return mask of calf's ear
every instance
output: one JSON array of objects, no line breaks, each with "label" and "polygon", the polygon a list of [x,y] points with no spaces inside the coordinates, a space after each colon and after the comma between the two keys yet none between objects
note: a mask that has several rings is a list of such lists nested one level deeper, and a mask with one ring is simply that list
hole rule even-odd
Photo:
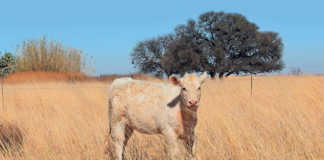
[{"label": "calf's ear", "polygon": [[205,82],[205,81],[208,77],[208,75],[206,71],[200,76],[200,82],[201,84]]},{"label": "calf's ear", "polygon": [[178,77],[174,76],[170,76],[169,79],[173,85],[180,85],[180,79]]}]

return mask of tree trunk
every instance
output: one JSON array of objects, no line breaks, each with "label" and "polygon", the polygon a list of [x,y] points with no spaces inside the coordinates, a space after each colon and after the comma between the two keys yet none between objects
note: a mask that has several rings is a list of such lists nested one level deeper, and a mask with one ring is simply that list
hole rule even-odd
[{"label": "tree trunk", "polygon": [[220,80],[222,77],[223,79],[223,77],[225,73],[226,72],[220,72],[219,75]]},{"label": "tree trunk", "polygon": [[214,71],[210,71],[209,74],[211,77],[211,78],[215,78],[216,73]]}]

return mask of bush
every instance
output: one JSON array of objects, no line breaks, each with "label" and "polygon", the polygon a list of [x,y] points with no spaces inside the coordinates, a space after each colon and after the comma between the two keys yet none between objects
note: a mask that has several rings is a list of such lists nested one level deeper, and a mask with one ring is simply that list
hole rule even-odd
[{"label": "bush", "polygon": [[83,72],[86,68],[86,59],[81,50],[63,46],[62,43],[57,42],[52,40],[48,42],[46,37],[42,36],[39,40],[30,40],[23,42],[22,46],[17,48],[17,71],[40,71],[63,72]]},{"label": "bush", "polygon": [[11,73],[14,73],[15,72],[16,64],[16,59],[14,55],[8,52],[7,52],[1,57],[0,62],[0,70],[1,68],[0,76],[6,76]]}]

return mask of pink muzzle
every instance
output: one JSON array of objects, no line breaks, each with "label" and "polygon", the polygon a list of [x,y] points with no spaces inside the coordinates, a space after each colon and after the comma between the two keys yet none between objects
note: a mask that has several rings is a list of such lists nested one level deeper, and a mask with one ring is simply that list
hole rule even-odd
[{"label": "pink muzzle", "polygon": [[198,102],[195,100],[189,100],[189,104],[192,106],[197,105]]}]

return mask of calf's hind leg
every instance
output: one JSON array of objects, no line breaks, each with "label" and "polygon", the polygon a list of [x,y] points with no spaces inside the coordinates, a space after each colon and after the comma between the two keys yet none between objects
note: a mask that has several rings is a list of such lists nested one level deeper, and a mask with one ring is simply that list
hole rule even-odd
[{"label": "calf's hind leg", "polygon": [[123,147],[123,151],[122,155],[123,159],[125,158],[124,155],[126,146],[128,142],[128,141],[130,138],[133,132],[133,129],[126,125],[125,130],[125,135],[124,133],[125,137]]},{"label": "calf's hind leg", "polygon": [[133,132],[133,130],[126,125],[125,122],[121,121],[112,124],[111,129],[111,137],[113,150],[112,153],[113,159],[118,160],[122,160],[124,156],[124,151],[128,141],[130,137]]}]

